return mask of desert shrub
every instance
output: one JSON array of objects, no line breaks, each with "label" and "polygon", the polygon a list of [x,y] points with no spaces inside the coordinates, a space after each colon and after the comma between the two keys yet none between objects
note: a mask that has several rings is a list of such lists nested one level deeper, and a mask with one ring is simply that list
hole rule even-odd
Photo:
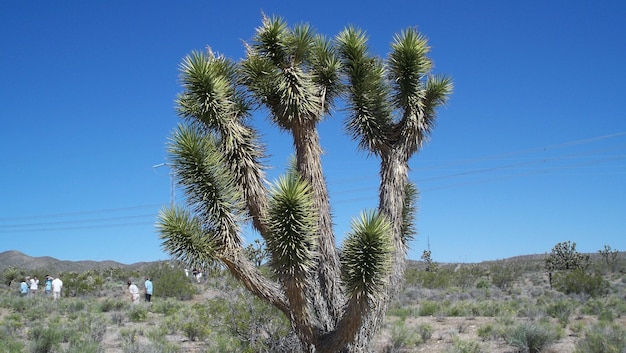
[{"label": "desert shrub", "polygon": [[210,333],[210,329],[206,325],[203,320],[199,320],[196,318],[190,319],[182,324],[182,330],[185,335],[188,339],[192,341],[201,340],[205,339]]},{"label": "desert shrub", "polygon": [[499,337],[498,333],[493,324],[485,324],[478,327],[477,332],[478,337],[483,341],[487,341],[494,340],[498,339]]},{"label": "desert shrub", "polygon": [[414,331],[406,326],[405,322],[398,322],[393,325],[391,332],[391,345],[389,351],[392,352],[401,352],[406,349],[415,347],[423,342],[418,334]]},{"label": "desert shrub", "polygon": [[485,271],[478,266],[471,265],[469,266],[464,266],[456,268],[450,272],[451,280],[450,284],[457,287],[462,289],[466,289],[474,286],[475,283],[485,275]]},{"label": "desert shrub", "polygon": [[105,349],[99,344],[101,343],[97,341],[87,340],[80,340],[75,342],[70,343],[64,353],[104,353]]},{"label": "desert shrub", "polygon": [[54,352],[59,346],[61,341],[62,335],[60,331],[55,327],[45,327],[45,329],[42,325],[38,325],[31,328],[29,332],[29,337],[32,342],[31,347],[31,353],[47,353]]},{"label": "desert shrub", "polygon": [[575,353],[623,353],[626,349],[626,330],[624,327],[617,325],[611,325],[597,324],[590,327],[585,333],[584,337],[577,342]]},{"label": "desert shrub", "polygon": [[433,329],[432,325],[428,324],[421,324],[417,326],[416,331],[420,338],[422,342],[425,342],[431,338],[433,333]]},{"label": "desert shrub", "polygon": [[119,332],[121,339],[123,343],[135,343],[137,340],[140,333],[137,329],[133,328],[129,329],[121,329]]},{"label": "desert shrub", "polygon": [[180,347],[174,342],[170,342],[166,339],[167,327],[159,326],[145,332],[145,336],[149,339],[152,344],[150,353],[174,353],[179,351]]},{"label": "desert shrub", "polygon": [[460,301],[462,302],[451,303],[447,308],[445,312],[446,316],[455,317],[471,316],[473,311],[472,308],[471,304],[466,302]]},{"label": "desert shrub", "polygon": [[207,301],[206,305],[198,306],[194,305],[194,311],[199,312],[201,316],[207,318],[207,322],[216,323],[212,328],[212,335],[218,336],[235,337],[242,343],[238,352],[259,352],[266,351],[273,352],[292,351],[298,347],[297,340],[288,320],[278,310],[246,292],[241,289],[233,292],[229,299],[218,298]]},{"label": "desert shrub", "polygon": [[102,340],[106,334],[107,328],[107,321],[104,317],[100,316],[95,316],[91,315],[82,319],[79,323],[86,331],[88,333],[87,337],[92,340],[97,342]]},{"label": "desert shrub", "polygon": [[490,272],[491,283],[498,288],[504,290],[510,288],[514,282],[518,279],[522,272],[516,267],[512,265],[501,265],[497,264],[491,266],[489,270]]},{"label": "desert shrub", "polygon": [[565,272],[560,272],[554,275],[553,280],[553,286],[556,290],[566,294],[583,294],[592,297],[596,297],[606,293],[609,287],[608,282],[599,274],[588,274],[584,269],[576,269],[576,270]]},{"label": "desert shrub", "polygon": [[412,316],[413,312],[413,310],[412,309],[408,307],[394,306],[387,311],[387,315],[390,316],[398,316],[401,321],[405,321],[407,317],[408,317]]},{"label": "desert shrub", "polygon": [[148,311],[146,306],[142,305],[132,305],[128,313],[128,317],[130,321],[135,322],[139,322],[144,321],[147,319],[148,315]]},{"label": "desert shrub", "polygon": [[71,272],[62,274],[61,278],[63,281],[63,294],[66,296],[87,295],[94,294],[100,291],[104,284],[104,277],[95,271],[85,271],[87,272],[79,273]]},{"label": "desert shrub", "polygon": [[537,325],[525,322],[514,325],[506,329],[504,336],[508,344],[517,348],[522,352],[537,353],[542,352],[544,348],[555,342],[558,338],[556,331],[551,327],[547,325]]},{"label": "desert shrub", "polygon": [[418,315],[421,316],[434,316],[439,310],[439,305],[437,302],[433,301],[424,301],[420,303],[418,311]]},{"label": "desert shrub", "polygon": [[615,296],[611,296],[611,297],[607,299],[607,307],[610,307],[614,313],[615,312],[617,316],[622,316],[626,314],[626,301],[622,298]]},{"label": "desert shrub", "polygon": [[181,332],[189,340],[193,341],[206,339],[212,331],[210,324],[211,319],[209,315],[209,309],[207,309],[207,305],[203,303],[197,303],[190,306],[185,306],[175,315],[165,318],[163,326],[167,329],[169,333]]},{"label": "desert shrub", "polygon": [[574,306],[572,302],[565,300],[559,300],[547,305],[546,313],[550,316],[558,320],[562,327],[566,327],[569,321],[569,318],[573,310]]},{"label": "desert shrub", "polygon": [[3,270],[1,275],[2,281],[5,285],[9,286],[14,282],[18,282],[25,277],[25,275],[24,271],[19,269],[12,266],[8,267]]},{"label": "desert shrub", "polygon": [[103,312],[118,311],[124,308],[126,304],[125,302],[117,299],[107,298],[105,299],[99,303],[98,307],[100,312]]},{"label": "desert shrub", "polygon": [[490,283],[487,281],[483,279],[482,279],[477,282],[479,283],[476,283],[476,288],[481,289],[489,289],[490,287]]},{"label": "desert shrub", "polygon": [[7,353],[20,353],[24,352],[25,347],[23,343],[17,340],[15,336],[15,331],[12,329],[7,330],[3,323],[0,327],[0,352]]},{"label": "desert shrub", "polygon": [[16,313],[12,313],[6,315],[0,323],[0,334],[4,333],[6,336],[10,336],[14,334],[24,327],[24,321],[21,315]]},{"label": "desert shrub", "polygon": [[110,317],[113,324],[120,326],[124,323],[125,315],[120,311],[114,311],[110,313]]},{"label": "desert shrub", "polygon": [[124,267],[112,267],[99,271],[103,276],[109,279],[113,282],[125,282],[130,278],[134,278],[139,277],[139,273],[137,271]]},{"label": "desert shrub", "polygon": [[601,312],[606,309],[606,307],[605,302],[598,298],[592,298],[588,300],[587,300],[581,309],[581,313],[587,315],[600,315]]},{"label": "desert shrub", "polygon": [[474,316],[495,317],[499,316],[502,310],[502,303],[495,301],[490,300],[481,301],[475,304],[472,309],[472,315]]},{"label": "desert shrub", "polygon": [[432,272],[420,271],[414,268],[408,275],[408,281],[410,282],[405,285],[412,285],[419,286],[423,288],[434,289],[441,289],[449,287],[450,283],[450,277],[449,272],[443,271]]},{"label": "desert shrub", "polygon": [[612,312],[612,306],[607,305],[604,301],[596,298],[591,298],[593,299],[589,299],[581,309],[581,314],[592,315],[597,316],[599,321],[607,322],[612,322],[616,315]]},{"label": "desert shrub", "polygon": [[159,313],[167,316],[175,313],[183,308],[181,303],[168,298],[169,299],[161,300],[152,303],[151,307],[151,311],[155,313]]},{"label": "desert shrub", "polygon": [[484,352],[481,346],[476,342],[462,340],[457,337],[455,337],[453,341],[453,346],[445,350],[445,353],[480,353]]},{"label": "desert shrub", "polygon": [[151,267],[148,271],[148,275],[152,280],[154,287],[154,295],[158,297],[167,298],[175,298],[181,300],[190,300],[196,292],[195,288],[188,278],[184,276],[184,272],[179,268],[164,263]]}]

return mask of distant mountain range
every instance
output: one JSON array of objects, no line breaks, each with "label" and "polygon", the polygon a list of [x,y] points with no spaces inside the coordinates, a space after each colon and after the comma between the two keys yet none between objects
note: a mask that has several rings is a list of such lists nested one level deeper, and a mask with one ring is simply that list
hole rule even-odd
[{"label": "distant mountain range", "polygon": [[59,260],[48,256],[38,257],[33,257],[15,250],[11,250],[0,253],[0,272],[9,267],[15,267],[21,269],[31,270],[44,269],[53,273],[64,272],[82,272],[97,269],[119,268],[140,269],[152,263],[144,262],[128,265],[113,261],[92,261],[88,260],[80,261],[75,261]]}]

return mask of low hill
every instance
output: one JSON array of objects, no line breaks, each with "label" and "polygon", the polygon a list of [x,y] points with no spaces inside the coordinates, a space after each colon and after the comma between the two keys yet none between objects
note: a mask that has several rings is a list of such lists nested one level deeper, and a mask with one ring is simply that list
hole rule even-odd
[{"label": "low hill", "polygon": [[45,269],[52,272],[82,272],[97,269],[121,268],[140,269],[150,264],[145,262],[128,265],[113,261],[92,261],[88,260],[80,261],[75,261],[59,260],[48,256],[38,257],[33,257],[15,250],[11,250],[0,253],[0,272],[9,267],[14,267],[29,270]]}]

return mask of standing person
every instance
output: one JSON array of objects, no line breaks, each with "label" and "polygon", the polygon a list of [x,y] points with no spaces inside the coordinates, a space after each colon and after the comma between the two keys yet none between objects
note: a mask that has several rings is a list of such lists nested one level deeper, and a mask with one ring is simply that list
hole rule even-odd
[{"label": "standing person", "polygon": [[36,275],[30,281],[30,291],[32,295],[36,295],[36,294],[38,290],[39,281]]},{"label": "standing person", "polygon": [[147,302],[151,302],[151,298],[153,291],[153,284],[149,277],[146,277],[145,280],[144,284],[145,288],[145,301]]},{"label": "standing person", "polygon": [[138,287],[129,280],[128,282],[127,282],[130,295],[131,302],[134,304],[139,302],[140,294],[139,296],[139,291]]},{"label": "standing person", "polygon": [[23,279],[20,285],[20,293],[22,297],[28,296],[29,292],[29,286],[27,283],[27,278]]},{"label": "standing person", "polygon": [[62,280],[59,279],[61,278],[56,277],[55,279],[51,281],[51,285],[53,294],[53,299],[56,300],[60,298],[63,284]]},{"label": "standing person", "polygon": [[46,296],[49,296],[52,290],[52,284],[53,278],[49,275],[46,276],[45,287],[45,292]]}]

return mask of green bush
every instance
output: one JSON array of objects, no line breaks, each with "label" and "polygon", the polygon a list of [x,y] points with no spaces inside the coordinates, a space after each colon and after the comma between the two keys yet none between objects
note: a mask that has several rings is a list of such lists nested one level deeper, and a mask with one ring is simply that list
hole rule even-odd
[{"label": "green bush", "polygon": [[394,324],[391,330],[391,348],[392,352],[398,352],[405,349],[415,347],[421,343],[423,343],[420,336],[415,332],[407,327],[404,322],[399,322]]},{"label": "green bush", "polygon": [[4,327],[0,326],[0,352],[5,353],[20,353],[24,352],[24,344],[16,339],[14,332],[5,330]]},{"label": "green bush", "polygon": [[584,269],[575,269],[577,270],[556,273],[553,278],[553,286],[556,290],[566,294],[583,294],[592,297],[596,297],[607,293],[609,286],[608,282],[599,274],[588,274]]},{"label": "green bush", "polygon": [[87,271],[83,273],[70,272],[61,274],[61,278],[63,281],[63,296],[72,296],[94,294],[101,290],[104,284],[104,277],[95,271]]},{"label": "green bush", "polygon": [[[298,347],[297,340],[288,320],[276,309],[241,289],[232,291],[230,298],[218,298],[207,301],[205,305],[194,304],[193,310],[207,321],[216,324],[212,326],[211,339],[215,337],[237,337],[240,342],[240,346],[235,352],[281,352],[292,351]],[[224,340],[223,344],[230,344],[228,340]]]},{"label": "green bush", "polygon": [[175,301],[171,299],[166,299],[164,300],[160,300],[152,303],[151,310],[152,312],[162,314],[167,316],[175,313],[182,309],[183,305],[179,302]]},{"label": "green bush", "polygon": [[485,324],[478,327],[477,332],[478,337],[481,338],[482,341],[486,341],[495,340],[499,338],[498,332],[497,331],[492,324]]},{"label": "green bush", "polygon": [[489,268],[490,273],[491,283],[498,288],[504,290],[510,288],[515,281],[521,276],[521,272],[518,268],[511,265],[494,265]]},{"label": "green bush", "polygon": [[126,302],[116,299],[106,298],[106,299],[100,302],[99,305],[99,310],[102,312],[118,311],[124,308],[126,304]]},{"label": "green bush", "polygon": [[146,320],[148,316],[148,312],[147,308],[143,305],[138,304],[140,305],[134,304],[136,305],[132,305],[128,314],[129,320],[133,322],[139,322],[144,321]]},{"label": "green bush", "polygon": [[33,342],[32,341],[31,352],[34,353],[50,353],[55,351],[60,344],[62,336],[61,332],[55,327],[51,327],[45,328],[43,326],[37,325],[32,328],[29,333],[30,338]]},{"label": "green bush", "polygon": [[437,302],[431,301],[424,301],[420,303],[418,311],[418,315],[421,316],[434,316],[439,310],[439,305]]},{"label": "green bush", "polygon": [[165,263],[152,266],[148,271],[148,277],[150,277],[154,286],[154,296],[164,298],[173,298],[181,300],[190,300],[196,292],[195,288],[191,281],[184,275],[184,271],[178,267],[173,267],[166,263]]},{"label": "green bush", "polygon": [[622,353],[626,351],[626,329],[618,325],[608,325],[598,324],[590,327],[585,333],[584,337],[577,342],[575,353]]},{"label": "green bush", "polygon": [[566,327],[569,321],[569,318],[572,312],[574,307],[572,303],[566,300],[559,300],[555,302],[548,305],[546,309],[546,313],[550,316],[558,320],[562,327]]},{"label": "green bush", "polygon": [[508,328],[505,332],[505,338],[508,344],[517,348],[522,352],[537,353],[542,352],[544,348],[555,342],[558,338],[558,335],[552,327],[545,325],[537,325],[529,323],[521,323]]},{"label": "green bush", "polygon": [[445,351],[447,353],[480,353],[484,352],[481,346],[477,342],[467,341],[462,340],[457,337],[455,337],[453,341],[453,346]]},{"label": "green bush", "polygon": [[433,333],[433,329],[432,325],[428,324],[421,324],[417,326],[416,330],[421,339],[422,342],[425,342],[431,338]]}]

